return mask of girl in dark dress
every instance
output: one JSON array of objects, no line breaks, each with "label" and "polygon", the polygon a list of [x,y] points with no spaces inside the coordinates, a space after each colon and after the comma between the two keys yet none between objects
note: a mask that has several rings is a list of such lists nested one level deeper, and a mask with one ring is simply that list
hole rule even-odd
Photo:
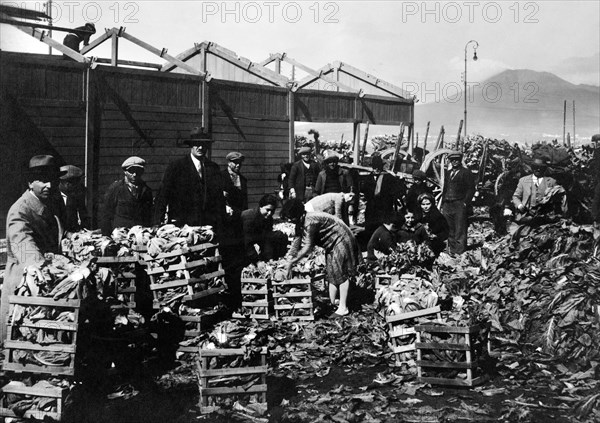
[{"label": "girl in dark dress", "polygon": [[432,251],[438,256],[446,247],[446,240],[448,239],[449,231],[449,227],[447,221],[435,205],[434,196],[428,193],[423,193],[418,198],[418,203],[420,207],[420,214],[419,219],[420,223],[424,225],[428,236],[428,242]]}]

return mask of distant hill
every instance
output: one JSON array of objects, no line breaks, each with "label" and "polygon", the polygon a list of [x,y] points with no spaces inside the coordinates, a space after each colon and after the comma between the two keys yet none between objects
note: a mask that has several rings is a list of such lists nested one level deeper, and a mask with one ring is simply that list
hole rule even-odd
[{"label": "distant hill", "polygon": [[[577,139],[588,139],[594,134],[600,131],[600,87],[589,85],[575,85],[549,72],[540,72],[524,69],[503,71],[473,88],[472,99],[468,104],[468,130],[470,134],[479,133],[490,138],[503,138],[516,142],[530,142],[545,139],[562,138],[563,114],[563,101],[567,100],[567,130],[573,138],[572,102],[575,101]],[[461,98],[449,98],[436,103],[417,104],[415,108],[415,116],[417,132],[423,132],[427,121],[431,121],[437,135],[440,125],[445,124],[446,134],[455,137],[458,129],[458,123],[463,117],[464,101],[461,93]]]},{"label": "distant hill", "polygon": [[[575,99],[577,140],[589,142],[590,136],[600,132],[600,87],[586,84],[573,84],[549,72],[541,72],[525,69],[504,71],[488,79],[474,88],[472,94],[473,102],[468,103],[468,132],[492,138],[506,139],[512,142],[534,142],[539,140],[562,139],[563,111],[563,102],[567,99],[567,129],[573,140],[572,127],[572,101]],[[461,91],[458,98],[453,97],[436,102],[418,103],[415,107],[415,122],[416,130],[422,143],[425,132],[427,121],[431,121],[430,131],[428,144],[437,138],[441,125],[445,126],[445,139],[455,139],[459,122],[463,117],[464,104]],[[323,139],[340,139],[342,133],[345,140],[352,139],[352,125],[337,123],[327,124],[297,123],[297,132],[305,134],[312,127],[317,127]],[[399,129],[394,127],[370,126],[369,136],[398,133]],[[448,93],[456,93],[455,89],[448,89]],[[434,96],[429,96],[424,100],[430,100]]]}]

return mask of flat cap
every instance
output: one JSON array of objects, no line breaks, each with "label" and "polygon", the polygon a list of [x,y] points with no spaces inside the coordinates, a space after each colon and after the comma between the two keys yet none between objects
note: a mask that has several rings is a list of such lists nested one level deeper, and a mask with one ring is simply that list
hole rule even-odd
[{"label": "flat cap", "polygon": [[83,170],[73,165],[67,165],[60,167],[60,172],[65,172],[60,178],[61,180],[65,180],[79,178],[83,176]]},{"label": "flat cap", "polygon": [[340,159],[339,155],[337,155],[334,151],[333,154],[328,154],[326,158],[322,161],[325,163],[338,163]]},{"label": "flat cap", "polygon": [[448,159],[453,159],[455,158],[462,159],[463,155],[463,153],[459,151],[455,150],[448,154]]},{"label": "flat cap", "polygon": [[229,161],[244,160],[245,158],[245,157],[242,153],[238,152],[231,152],[226,155],[226,159]]},{"label": "flat cap", "polygon": [[145,164],[145,160],[139,157],[135,156],[132,156],[128,158],[122,163],[122,168],[125,169],[135,166],[144,168]]},{"label": "flat cap", "polygon": [[421,179],[425,179],[427,178],[426,173],[420,170],[421,169],[417,169],[412,172],[413,179],[414,178]]},{"label": "flat cap", "polygon": [[306,147],[301,147],[298,152],[299,155],[308,154],[312,153],[311,152],[311,149],[312,148],[304,146]]}]

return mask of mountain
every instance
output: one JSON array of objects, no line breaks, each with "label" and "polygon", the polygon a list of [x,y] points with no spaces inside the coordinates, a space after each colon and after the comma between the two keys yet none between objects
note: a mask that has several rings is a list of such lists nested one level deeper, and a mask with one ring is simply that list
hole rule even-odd
[{"label": "mountain", "polygon": [[[540,140],[557,138],[562,141],[564,100],[567,100],[566,132],[570,132],[573,140],[573,116],[572,105],[574,99],[577,140],[588,141],[592,135],[600,132],[600,87],[585,84],[575,85],[549,72],[540,72],[524,69],[503,71],[470,89],[467,109],[468,113],[468,134],[479,134],[492,138],[503,138],[513,142],[531,142]],[[459,120],[463,119],[464,98],[460,92],[457,97],[441,98],[439,102],[417,104],[415,108],[415,124],[417,132],[424,133],[427,120],[431,122],[431,126],[436,138],[441,125],[445,125],[446,137],[456,138]]]}]

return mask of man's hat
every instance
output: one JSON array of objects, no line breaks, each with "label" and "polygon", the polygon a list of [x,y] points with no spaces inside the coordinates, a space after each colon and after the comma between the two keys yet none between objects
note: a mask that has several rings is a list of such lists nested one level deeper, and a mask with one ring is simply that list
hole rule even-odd
[{"label": "man's hat", "polygon": [[209,142],[213,142],[212,138],[208,134],[204,132],[204,128],[198,127],[194,127],[190,132],[190,139],[184,142],[190,146],[195,146],[204,143]]},{"label": "man's hat", "polygon": [[304,146],[306,147],[301,147],[298,152],[299,155],[308,154],[312,153],[311,152],[311,149],[312,148]]},{"label": "man's hat", "polygon": [[449,160],[454,159],[462,159],[463,155],[463,153],[459,151],[455,150],[450,153],[449,152],[448,156],[447,156]]},{"label": "man's hat", "polygon": [[330,150],[327,150],[325,159],[322,161],[326,164],[331,163],[338,163],[340,159],[339,155],[334,151]]},{"label": "man's hat", "polygon": [[30,175],[47,175],[58,178],[66,172],[60,170],[58,166],[54,157],[50,155],[36,155],[31,158],[29,162],[29,166],[28,171]]},{"label": "man's hat", "polygon": [[146,161],[143,159],[139,157],[135,156],[132,156],[128,158],[122,163],[122,169],[127,169],[131,167],[137,167],[144,168]]},{"label": "man's hat", "polygon": [[83,176],[83,171],[79,168],[73,165],[67,165],[60,167],[60,172],[66,172],[59,178],[62,180],[66,180],[79,178]]},{"label": "man's hat", "polygon": [[96,29],[94,23],[87,23],[83,26],[87,29],[92,33],[94,34],[96,33]]},{"label": "man's hat", "polygon": [[548,166],[548,165],[547,161],[541,158],[534,158],[534,159],[531,165],[532,168],[547,168]]},{"label": "man's hat", "polygon": [[245,156],[242,153],[238,152],[231,152],[226,155],[226,159],[229,161],[241,161],[245,160]]},{"label": "man's hat", "polygon": [[421,169],[417,169],[412,172],[412,174],[413,178],[417,179],[421,179],[423,180],[427,178],[426,173],[420,170]]}]

